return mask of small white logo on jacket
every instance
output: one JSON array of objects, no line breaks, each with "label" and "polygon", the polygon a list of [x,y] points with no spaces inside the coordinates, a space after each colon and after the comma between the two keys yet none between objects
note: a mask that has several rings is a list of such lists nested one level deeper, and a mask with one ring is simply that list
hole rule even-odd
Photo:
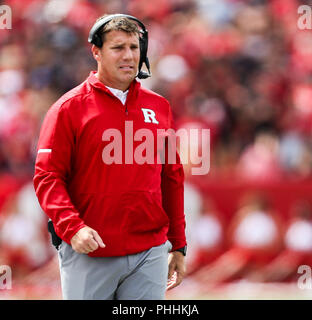
[{"label": "small white logo on jacket", "polygon": [[141,108],[142,111],[144,116],[144,122],[149,123],[159,124],[160,123],[156,120],[155,116],[156,116],[154,111],[150,109],[145,108]]}]

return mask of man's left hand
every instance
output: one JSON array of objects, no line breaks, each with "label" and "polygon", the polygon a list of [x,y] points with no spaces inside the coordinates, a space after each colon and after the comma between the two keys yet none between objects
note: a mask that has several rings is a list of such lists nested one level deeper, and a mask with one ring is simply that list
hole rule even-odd
[{"label": "man's left hand", "polygon": [[181,283],[185,275],[186,270],[185,263],[185,259],[184,255],[180,252],[176,251],[173,252],[169,254],[168,262],[169,268],[168,273],[167,290],[173,289]]}]

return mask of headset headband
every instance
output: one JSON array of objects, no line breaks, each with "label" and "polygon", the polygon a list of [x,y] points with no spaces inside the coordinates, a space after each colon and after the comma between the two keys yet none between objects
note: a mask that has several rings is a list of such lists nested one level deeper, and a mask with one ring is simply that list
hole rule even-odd
[{"label": "headset headband", "polygon": [[[140,58],[137,77],[141,79],[147,78],[151,76],[150,67],[149,61],[147,56],[148,42],[148,32],[142,22],[136,18],[132,16],[123,14],[113,14],[115,15],[110,15],[99,20],[94,24],[89,33],[88,42],[93,44],[101,48],[103,44],[102,39],[99,35],[98,32],[104,25],[108,23],[115,18],[127,18],[134,21],[138,23],[141,28],[140,32],[141,36],[139,37],[140,45]],[[148,70],[148,73],[140,70],[144,62]]]}]

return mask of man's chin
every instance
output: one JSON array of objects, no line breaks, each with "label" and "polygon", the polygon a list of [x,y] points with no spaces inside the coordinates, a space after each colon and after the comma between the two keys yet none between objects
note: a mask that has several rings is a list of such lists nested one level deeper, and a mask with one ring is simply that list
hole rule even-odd
[{"label": "man's chin", "polygon": [[124,82],[128,82],[129,84],[135,79],[136,75],[137,74],[132,73],[130,74],[123,75],[119,78]]}]

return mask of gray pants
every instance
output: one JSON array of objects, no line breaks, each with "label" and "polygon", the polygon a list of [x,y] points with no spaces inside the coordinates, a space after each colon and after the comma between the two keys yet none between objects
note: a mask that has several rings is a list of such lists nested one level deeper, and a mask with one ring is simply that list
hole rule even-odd
[{"label": "gray pants", "polygon": [[131,255],[118,257],[90,257],[85,254],[80,254],[74,251],[70,245],[63,241],[58,251],[62,291],[64,300],[78,299],[83,300],[161,300],[165,299],[168,271],[168,254],[172,247],[171,243],[168,241],[161,245],[139,253]]}]

